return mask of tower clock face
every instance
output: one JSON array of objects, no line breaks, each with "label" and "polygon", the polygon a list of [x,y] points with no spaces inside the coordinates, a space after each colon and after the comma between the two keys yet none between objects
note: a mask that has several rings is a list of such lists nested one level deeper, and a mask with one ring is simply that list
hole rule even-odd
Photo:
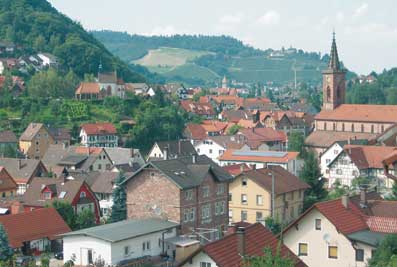
[{"label": "tower clock face", "polygon": [[326,80],[328,84],[331,80],[331,77],[329,76],[327,76]]}]

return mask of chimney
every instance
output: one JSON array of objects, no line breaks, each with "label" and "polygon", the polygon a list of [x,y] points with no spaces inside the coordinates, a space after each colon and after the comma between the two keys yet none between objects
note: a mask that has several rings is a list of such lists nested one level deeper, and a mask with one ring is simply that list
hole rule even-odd
[{"label": "chimney", "polygon": [[197,163],[197,156],[198,155],[194,154],[192,156],[192,163],[195,164]]},{"label": "chimney", "polygon": [[349,200],[349,196],[346,194],[347,195],[343,195],[341,199],[342,205],[347,209],[350,207],[348,206]]},{"label": "chimney", "polygon": [[245,228],[243,227],[237,227],[236,233],[237,237],[238,247],[238,251],[240,256],[243,257],[245,256],[246,245],[245,238]]},{"label": "chimney", "polygon": [[163,154],[163,158],[164,160],[168,160],[168,148],[167,145],[164,149]]},{"label": "chimney", "polygon": [[22,167],[22,160],[20,159],[18,159],[18,169],[21,169]]},{"label": "chimney", "polygon": [[362,186],[360,189],[360,207],[362,208],[366,208],[367,206],[366,191],[367,191],[365,186]]}]

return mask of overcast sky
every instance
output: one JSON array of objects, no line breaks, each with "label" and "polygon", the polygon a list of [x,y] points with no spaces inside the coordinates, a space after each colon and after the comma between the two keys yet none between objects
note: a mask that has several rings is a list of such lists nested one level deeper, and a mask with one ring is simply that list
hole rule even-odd
[{"label": "overcast sky", "polygon": [[381,71],[385,68],[397,67],[397,4],[395,0],[369,0],[365,1],[353,0],[200,0],[67,0],[49,0],[58,10],[79,22],[88,30],[97,29],[107,29],[132,33],[150,35],[167,35],[181,33],[191,34],[230,35],[239,39],[246,43],[258,48],[272,48],[276,49],[291,46],[309,51],[329,53],[333,27],[335,29],[340,59],[345,63],[346,67],[359,73],[368,73],[372,70]]}]

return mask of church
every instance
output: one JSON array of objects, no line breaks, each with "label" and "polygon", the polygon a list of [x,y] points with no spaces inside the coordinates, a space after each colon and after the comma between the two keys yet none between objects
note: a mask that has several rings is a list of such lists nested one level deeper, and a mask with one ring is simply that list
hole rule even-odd
[{"label": "church", "polygon": [[342,67],[339,60],[336,42],[334,33],[332,42],[330,60],[327,69],[323,71],[323,83],[322,87],[323,93],[323,104],[321,112],[315,116],[314,125],[314,131],[309,135],[305,141],[306,146],[312,149],[320,156],[330,145],[337,141],[342,141],[358,139],[372,140],[389,129],[397,123],[397,105],[375,105],[353,104],[345,104],[346,94],[346,84],[345,77],[346,71]]}]

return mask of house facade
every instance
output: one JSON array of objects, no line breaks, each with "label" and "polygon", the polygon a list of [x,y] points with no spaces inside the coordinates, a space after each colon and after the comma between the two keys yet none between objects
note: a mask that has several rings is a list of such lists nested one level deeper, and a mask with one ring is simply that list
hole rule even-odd
[{"label": "house facade", "polygon": [[[181,232],[186,234],[200,231],[200,229],[212,229],[206,238],[213,239],[219,237],[226,228],[228,224],[228,218],[227,214],[228,204],[228,182],[233,178],[213,162],[205,156],[194,156],[190,157],[159,161],[150,162],[123,182],[126,186],[127,198],[127,215],[128,219],[161,218],[171,220],[181,224]],[[161,190],[156,190],[156,188],[161,188]]]},{"label": "house facade", "polygon": [[80,137],[81,141],[81,145],[88,147],[118,147],[118,140],[117,131],[113,124],[109,123],[93,123],[89,124],[84,124],[81,126]]},{"label": "house facade", "polygon": [[[297,177],[278,166],[272,166],[268,168],[244,171],[240,174],[236,176],[234,180],[229,184],[229,223],[233,224],[241,221],[250,223],[263,222],[267,217],[272,216],[276,221],[283,222],[289,222],[296,218],[301,214],[303,203],[304,192],[309,186]],[[274,206],[274,211],[272,205],[272,176],[274,176],[275,187]]]},{"label": "house facade", "polygon": [[115,223],[107,224],[64,234],[63,239],[64,263],[75,257],[75,264],[82,266],[86,266],[93,265],[99,258],[103,260],[106,266],[110,265],[114,266],[122,263],[131,265],[142,263],[138,258],[147,257],[155,257],[164,254],[172,255],[172,251],[169,251],[165,244],[165,240],[176,236],[178,224],[168,221],[156,219],[147,219],[143,220],[126,220]]},{"label": "house facade", "polygon": [[49,146],[49,145],[54,144],[54,140],[47,128],[44,124],[40,123],[30,123],[28,127],[24,131],[19,139],[19,148],[21,152],[31,159],[40,159],[43,157]]},{"label": "house facade", "polygon": [[12,197],[16,195],[17,191],[17,184],[12,177],[3,166],[0,166],[0,197],[3,198]]}]

